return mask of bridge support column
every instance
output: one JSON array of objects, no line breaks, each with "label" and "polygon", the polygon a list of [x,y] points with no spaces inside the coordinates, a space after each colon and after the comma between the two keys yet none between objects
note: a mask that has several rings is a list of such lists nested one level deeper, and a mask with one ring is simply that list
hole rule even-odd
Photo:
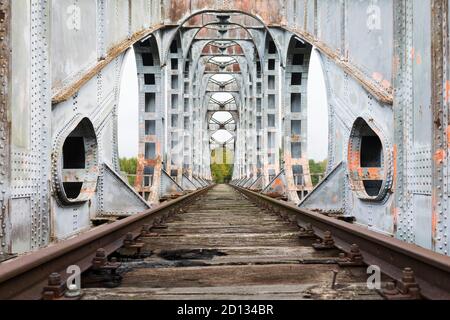
[{"label": "bridge support column", "polygon": [[0,262],[8,257],[8,254],[11,253],[10,238],[7,228],[8,223],[7,219],[9,207],[11,168],[10,139],[11,135],[10,131],[11,125],[7,115],[11,113],[11,98],[9,94],[11,87],[11,72],[10,68],[11,62],[11,16],[12,16],[10,0],[0,2],[0,12],[3,18],[0,24],[2,40],[0,40],[0,54],[2,57],[0,69],[0,80],[2,84],[0,87],[0,151],[1,155],[0,162]]},{"label": "bridge support column", "polygon": [[312,183],[309,168],[309,161],[307,151],[308,146],[307,143],[308,126],[307,118],[308,114],[307,105],[307,98],[308,92],[307,88],[308,80],[309,65],[312,47],[310,45],[301,42],[293,37],[288,45],[287,54],[286,69],[282,77],[285,81],[282,82],[282,90],[284,98],[283,104],[285,107],[284,111],[283,124],[284,139],[283,143],[284,155],[284,173],[286,177],[286,190],[288,199],[295,203],[299,203],[308,193],[312,191]]},{"label": "bridge support column", "polygon": [[279,115],[280,101],[280,66],[281,60],[275,43],[271,37],[267,35],[265,50],[264,78],[262,83],[263,89],[263,102],[261,119],[262,133],[262,151],[263,155],[262,162],[263,185],[266,186],[277,176],[280,171],[280,155],[281,145],[279,125],[280,121]]},{"label": "bridge support column", "polygon": [[150,203],[154,204],[159,203],[161,178],[161,174],[163,169],[163,156],[166,151],[165,124],[164,122],[165,114],[165,105],[162,93],[165,87],[165,74],[161,71],[158,46],[155,38],[153,37],[143,42],[139,42],[134,46],[139,84],[139,146],[137,170],[137,174],[135,182],[135,187],[139,194]]}]

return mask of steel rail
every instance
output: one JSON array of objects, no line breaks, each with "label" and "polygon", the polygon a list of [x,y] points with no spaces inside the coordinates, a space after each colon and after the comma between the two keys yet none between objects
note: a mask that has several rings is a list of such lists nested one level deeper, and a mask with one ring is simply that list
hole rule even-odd
[{"label": "steel rail", "polygon": [[431,251],[367,229],[360,226],[335,219],[324,215],[300,208],[292,204],[271,198],[261,194],[236,186],[232,186],[258,205],[274,211],[303,227],[312,225],[314,232],[321,239],[326,231],[331,232],[337,248],[349,253],[352,244],[358,244],[366,265],[375,265],[380,267],[382,273],[397,281],[401,281],[404,268],[413,268],[416,280],[420,287],[422,296],[427,299],[450,300],[450,257],[439,254]]},{"label": "steel rail", "polygon": [[47,285],[48,276],[55,271],[61,274],[61,278],[65,281],[70,275],[66,274],[67,268],[72,265],[78,265],[82,272],[90,268],[97,250],[103,248],[107,254],[111,254],[123,246],[123,242],[127,233],[133,233],[134,239],[138,237],[144,224],[152,225],[161,219],[165,219],[190,203],[209,190],[213,186],[209,186],[202,189],[160,205],[143,213],[137,214],[116,222],[98,227],[71,239],[47,247],[33,253],[27,254],[0,264],[0,299],[36,300],[41,298],[43,288]]}]

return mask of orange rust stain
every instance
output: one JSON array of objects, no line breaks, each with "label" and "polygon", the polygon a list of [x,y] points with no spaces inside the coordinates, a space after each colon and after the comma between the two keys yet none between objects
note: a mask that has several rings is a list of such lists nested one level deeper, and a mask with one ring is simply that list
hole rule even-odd
[{"label": "orange rust stain", "polygon": [[448,80],[446,81],[445,90],[445,101],[447,104],[450,100],[450,81]]},{"label": "orange rust stain", "polygon": [[446,156],[446,154],[445,150],[441,149],[439,149],[435,152],[434,157],[434,159],[437,164],[442,163],[444,160]]},{"label": "orange rust stain", "polygon": [[447,136],[447,146],[450,150],[450,125],[448,125],[447,128],[446,132]]},{"label": "orange rust stain", "polygon": [[353,170],[358,170],[360,167],[360,160],[359,153],[356,151],[352,151],[349,145],[348,161],[349,165],[349,169],[355,171]]},{"label": "orange rust stain", "polygon": [[398,72],[400,65],[400,57],[397,55],[395,55],[393,59],[393,72],[394,74]]},{"label": "orange rust stain", "polygon": [[379,168],[367,168],[367,172],[369,173],[370,179],[380,179],[381,177],[381,169]]},{"label": "orange rust stain", "polygon": [[411,48],[411,53],[410,51],[411,56],[411,60],[414,60],[415,54],[415,49],[413,48]]},{"label": "orange rust stain", "polygon": [[387,80],[383,80],[381,83],[382,86],[386,89],[388,89],[392,87],[390,82]]},{"label": "orange rust stain", "polygon": [[171,22],[175,23],[179,22],[186,13],[190,12],[190,1],[184,0],[179,0],[175,1],[171,1],[170,4],[169,13],[169,17]]},{"label": "orange rust stain", "polygon": [[355,174],[362,180],[366,180],[368,179],[373,180],[377,180],[382,179],[381,174],[381,169],[379,168],[363,168],[359,167],[352,170],[349,170],[354,174]]},{"label": "orange rust stain", "polygon": [[432,229],[433,239],[436,236],[437,232],[437,215],[435,211],[433,209],[432,218]]},{"label": "orange rust stain", "polygon": [[354,170],[358,173],[356,174],[360,177],[363,177],[364,176],[364,172],[363,168],[359,167]]},{"label": "orange rust stain", "polygon": [[436,211],[437,207],[436,191],[434,188],[433,192],[432,201],[432,239],[434,243],[435,238],[437,234],[437,220],[438,220]]},{"label": "orange rust stain", "polygon": [[235,50],[236,54],[242,54],[244,53],[241,47],[242,46],[233,46],[234,50]]},{"label": "orange rust stain", "polygon": [[202,37],[206,38],[214,31],[210,31],[209,29],[204,28],[200,30],[197,35],[198,37]]},{"label": "orange rust stain", "polygon": [[241,1],[237,4],[238,8],[236,8],[246,12],[251,12],[252,10],[252,1],[244,0],[242,1]]},{"label": "orange rust stain", "polygon": [[254,12],[270,25],[271,24],[280,24],[284,22],[284,18],[283,14],[282,5],[280,1],[266,0],[255,0],[251,2],[253,2]]},{"label": "orange rust stain", "polygon": [[381,82],[383,79],[383,75],[381,73],[375,72],[372,75],[373,79],[377,81],[377,82]]},{"label": "orange rust stain", "polygon": [[191,18],[188,22],[189,25],[191,26],[200,25],[202,22],[202,15],[198,15],[191,17]]},{"label": "orange rust stain", "polygon": [[422,63],[422,57],[420,53],[418,55],[417,53],[416,60],[417,65],[421,65]]},{"label": "orange rust stain", "polygon": [[275,187],[279,187],[283,186],[283,181],[282,183],[281,179],[277,178],[279,179],[277,179],[273,182],[273,186]]},{"label": "orange rust stain", "polygon": [[212,46],[208,45],[204,47],[202,51],[202,54],[209,54],[211,49],[211,47]]}]

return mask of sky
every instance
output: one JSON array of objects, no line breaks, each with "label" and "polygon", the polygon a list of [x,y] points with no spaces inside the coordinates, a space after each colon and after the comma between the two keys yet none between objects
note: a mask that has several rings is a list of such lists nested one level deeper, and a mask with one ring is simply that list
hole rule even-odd
[{"label": "sky", "polygon": [[139,137],[138,120],[139,119],[138,110],[139,101],[138,94],[138,84],[136,63],[134,51],[132,47],[126,54],[122,68],[122,74],[118,112],[118,133],[119,153],[120,157],[125,157],[129,158],[138,156],[138,141]]},{"label": "sky", "polygon": [[308,157],[317,161],[325,160],[328,155],[328,107],[326,89],[323,71],[321,64],[320,56],[316,50],[313,50],[310,63],[310,67],[308,83],[308,95],[307,99],[308,107]]},{"label": "sky", "polygon": [[[321,65],[320,56],[315,49],[313,51],[310,63],[310,69],[308,83],[308,157],[317,161],[325,160],[327,156],[328,140],[328,112],[325,83]],[[119,103],[118,120],[118,127],[119,151],[120,157],[136,157],[138,153],[138,139],[139,135],[138,124],[139,115],[138,114],[138,84],[137,73],[134,50],[131,48],[126,55],[122,68],[122,74]],[[229,133],[224,133],[223,138],[229,137]],[[220,133],[214,137],[220,140]]]}]

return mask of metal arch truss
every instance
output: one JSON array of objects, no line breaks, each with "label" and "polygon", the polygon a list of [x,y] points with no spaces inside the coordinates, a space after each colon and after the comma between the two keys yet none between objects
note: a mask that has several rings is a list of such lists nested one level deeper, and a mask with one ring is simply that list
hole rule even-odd
[{"label": "metal arch truss", "polygon": [[[371,229],[450,256],[449,177],[449,13],[448,0],[413,1],[399,0],[358,1],[297,0],[225,1],[152,0],[92,1],[5,0],[0,3],[0,76],[2,80],[0,105],[0,260],[7,259],[11,254],[31,251],[90,229],[95,221],[132,215],[160,202],[211,184],[211,148],[220,146],[233,149],[234,159],[233,184],[292,202],[302,207],[351,219]],[[139,84],[139,151],[136,178],[132,187],[119,171],[117,119],[124,55],[134,46]],[[328,103],[329,145],[328,173],[324,180],[313,188],[308,159],[308,126],[322,125],[308,122],[308,76],[312,50],[317,50],[322,64]],[[222,141],[213,134],[218,130],[227,130],[232,137]],[[213,115],[218,112],[228,112],[232,116],[222,121]]]}]

